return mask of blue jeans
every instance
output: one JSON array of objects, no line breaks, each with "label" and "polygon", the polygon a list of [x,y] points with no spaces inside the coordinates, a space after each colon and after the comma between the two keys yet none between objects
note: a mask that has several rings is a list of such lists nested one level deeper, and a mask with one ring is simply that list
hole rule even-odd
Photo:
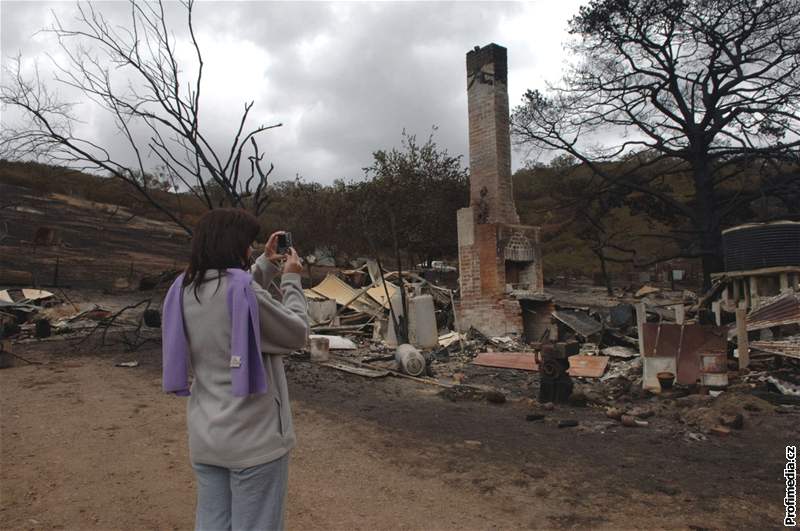
[{"label": "blue jeans", "polygon": [[284,530],[284,511],[288,480],[288,469],[289,453],[282,457],[262,465],[241,469],[232,469],[197,463],[192,463],[197,479],[197,504],[195,530],[200,531],[229,531]]}]

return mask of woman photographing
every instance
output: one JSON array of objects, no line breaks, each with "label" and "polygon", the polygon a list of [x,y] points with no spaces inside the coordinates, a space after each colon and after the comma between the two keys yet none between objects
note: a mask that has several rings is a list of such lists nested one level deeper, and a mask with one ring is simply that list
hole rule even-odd
[{"label": "woman photographing", "polygon": [[[190,459],[197,478],[196,530],[282,529],[288,474],[289,453],[295,442],[287,385],[282,357],[305,346],[309,330],[306,303],[301,284],[302,263],[292,247],[282,256],[277,251],[278,231],[270,236],[261,255],[247,273],[247,265],[251,260],[251,245],[258,235],[260,227],[258,220],[247,212],[235,209],[215,209],[203,215],[194,231],[190,264],[170,288],[164,303],[163,344],[163,382],[165,391],[189,397],[187,407]],[[280,288],[282,300],[277,300],[266,290],[280,272],[279,261],[283,261]],[[194,376],[190,387],[188,383],[189,364]]]}]

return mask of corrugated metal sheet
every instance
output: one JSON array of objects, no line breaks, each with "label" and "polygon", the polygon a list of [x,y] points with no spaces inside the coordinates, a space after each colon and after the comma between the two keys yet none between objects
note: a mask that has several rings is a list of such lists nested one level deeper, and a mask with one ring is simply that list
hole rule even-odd
[{"label": "corrugated metal sheet", "polygon": [[389,309],[389,299],[386,298],[386,292],[388,291],[390,299],[396,293],[399,287],[389,282],[386,282],[386,287],[384,287],[383,283],[379,283],[375,286],[367,290],[367,294],[384,307],[384,308]]},{"label": "corrugated metal sheet", "polygon": [[726,271],[737,271],[780,266],[800,265],[800,223],[787,221],[759,224],[750,224],[732,228],[723,232],[722,238],[723,242],[725,267]]},{"label": "corrugated metal sheet", "polygon": [[800,323],[800,295],[794,293],[790,293],[779,297],[772,302],[760,306],[756,309],[750,312],[747,317],[747,330],[751,331],[796,323]]},{"label": "corrugated metal sheet", "polygon": [[773,354],[800,359],[800,336],[793,336],[776,340],[772,340],[754,341],[750,342],[750,347],[762,351]]},{"label": "corrugated metal sheet", "polygon": [[362,292],[353,288],[337,277],[329,274],[324,280],[317,285],[311,288],[312,292],[330,299],[336,300],[339,305],[347,305],[357,311],[374,315],[382,314],[382,309],[379,303],[369,296],[366,292]]},{"label": "corrugated metal sheet", "polygon": [[559,310],[552,312],[552,316],[574,331],[582,337],[587,338],[592,335],[598,333],[602,330],[602,324],[582,311],[570,310]]}]

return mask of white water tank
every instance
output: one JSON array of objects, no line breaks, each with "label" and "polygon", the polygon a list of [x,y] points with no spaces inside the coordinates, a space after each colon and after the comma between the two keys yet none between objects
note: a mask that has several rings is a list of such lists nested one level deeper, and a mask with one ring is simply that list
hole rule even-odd
[{"label": "white water tank", "polygon": [[[434,348],[438,346],[438,334],[433,296],[426,294],[407,298],[408,310],[408,342],[418,348],[423,349]],[[390,316],[386,340],[387,345],[394,347],[398,345],[394,324]],[[398,291],[391,300],[395,312],[399,315],[403,314],[400,292]]]},{"label": "white water tank", "polygon": [[438,334],[433,297],[428,294],[416,296],[409,300],[409,340],[411,344],[419,348],[426,349],[433,348],[438,346]]}]

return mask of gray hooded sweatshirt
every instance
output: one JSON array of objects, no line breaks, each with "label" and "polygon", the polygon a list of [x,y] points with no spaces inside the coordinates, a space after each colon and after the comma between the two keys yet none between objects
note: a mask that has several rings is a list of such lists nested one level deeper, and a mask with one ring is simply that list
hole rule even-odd
[{"label": "gray hooded sweatshirt", "polygon": [[226,279],[214,271],[208,271],[205,282],[198,287],[196,299],[193,284],[186,287],[183,293],[183,311],[194,377],[187,406],[190,458],[192,462],[234,469],[246,468],[266,463],[282,457],[293,447],[295,440],[287,384],[282,357],[305,346],[309,331],[306,302],[298,273],[284,273],[281,280],[282,302],[272,297],[267,288],[278,273],[278,268],[262,255],[251,269],[254,281],[252,285],[260,309],[261,343],[268,393],[243,397],[232,396],[230,371],[230,320],[226,300],[227,290]]}]

